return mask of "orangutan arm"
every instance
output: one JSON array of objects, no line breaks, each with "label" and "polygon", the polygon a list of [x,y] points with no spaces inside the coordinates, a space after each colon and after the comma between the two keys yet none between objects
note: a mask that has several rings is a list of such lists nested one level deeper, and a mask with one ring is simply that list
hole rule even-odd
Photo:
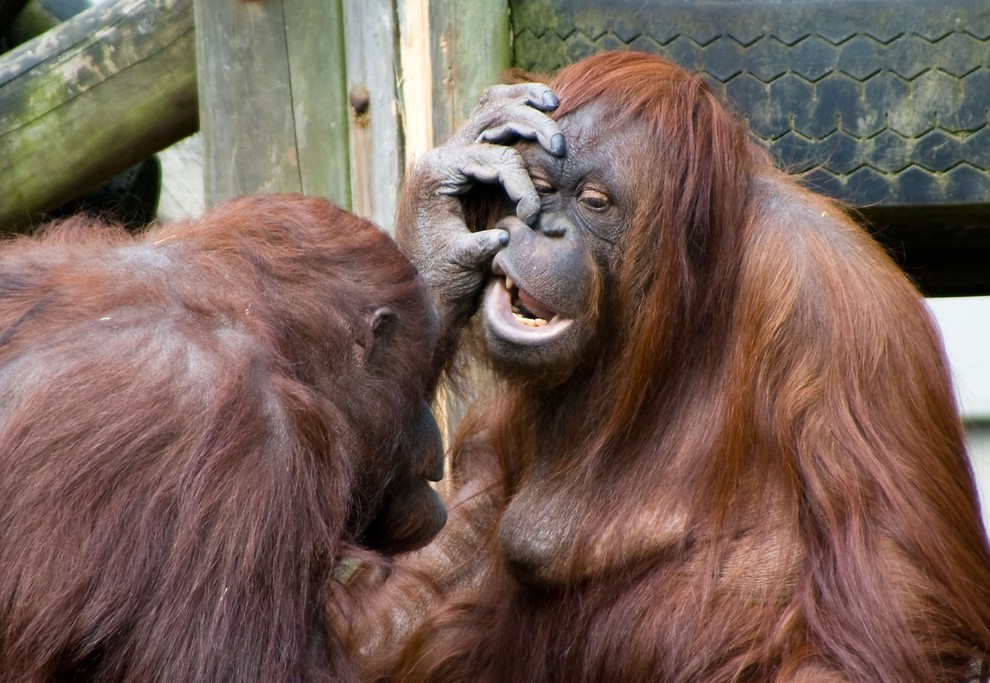
[{"label": "orangutan arm", "polygon": [[493,553],[485,549],[492,539],[499,511],[504,503],[497,476],[497,462],[487,442],[480,438],[462,451],[453,476],[453,491],[445,501],[449,510],[447,524],[431,544],[421,550],[398,557],[390,566],[382,567],[370,562],[362,564],[347,581],[347,603],[332,618],[337,624],[346,648],[354,659],[363,681],[389,680],[409,639],[438,605],[475,586],[490,565]]}]

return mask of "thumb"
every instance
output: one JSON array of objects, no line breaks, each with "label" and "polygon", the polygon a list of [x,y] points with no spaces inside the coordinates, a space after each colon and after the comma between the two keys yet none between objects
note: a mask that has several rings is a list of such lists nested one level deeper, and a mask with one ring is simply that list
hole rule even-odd
[{"label": "thumb", "polygon": [[474,270],[486,264],[502,249],[509,244],[509,233],[501,229],[492,229],[470,233],[462,234],[453,241],[450,251],[450,260],[464,268]]}]

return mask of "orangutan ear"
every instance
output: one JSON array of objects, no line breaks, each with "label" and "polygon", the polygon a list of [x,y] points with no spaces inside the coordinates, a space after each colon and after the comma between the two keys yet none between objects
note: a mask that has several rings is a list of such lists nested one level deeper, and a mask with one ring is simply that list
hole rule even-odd
[{"label": "orangutan ear", "polygon": [[364,359],[367,364],[375,364],[383,349],[389,346],[389,341],[394,335],[397,322],[397,314],[392,308],[385,306],[376,309],[365,319],[365,327],[358,336],[358,343],[363,349]]}]

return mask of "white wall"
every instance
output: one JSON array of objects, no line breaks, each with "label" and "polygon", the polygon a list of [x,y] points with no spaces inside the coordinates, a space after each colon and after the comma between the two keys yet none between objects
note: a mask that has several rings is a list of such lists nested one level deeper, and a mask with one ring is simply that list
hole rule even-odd
[{"label": "white wall", "polygon": [[990,425],[984,423],[979,425],[971,425],[968,429],[970,455],[980,491],[983,508],[984,525],[990,530]]},{"label": "white wall", "polygon": [[929,299],[929,304],[941,328],[954,379],[962,413],[967,423],[970,455],[983,501],[984,525],[990,529],[990,297],[972,297],[968,298],[945,298]]}]

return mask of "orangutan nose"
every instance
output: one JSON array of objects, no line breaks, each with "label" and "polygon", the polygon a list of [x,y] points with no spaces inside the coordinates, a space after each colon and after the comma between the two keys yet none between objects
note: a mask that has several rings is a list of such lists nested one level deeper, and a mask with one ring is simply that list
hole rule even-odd
[{"label": "orangutan nose", "polygon": [[540,215],[534,229],[548,237],[562,237],[566,235],[571,231],[573,227],[569,219],[562,214],[543,212]]}]

